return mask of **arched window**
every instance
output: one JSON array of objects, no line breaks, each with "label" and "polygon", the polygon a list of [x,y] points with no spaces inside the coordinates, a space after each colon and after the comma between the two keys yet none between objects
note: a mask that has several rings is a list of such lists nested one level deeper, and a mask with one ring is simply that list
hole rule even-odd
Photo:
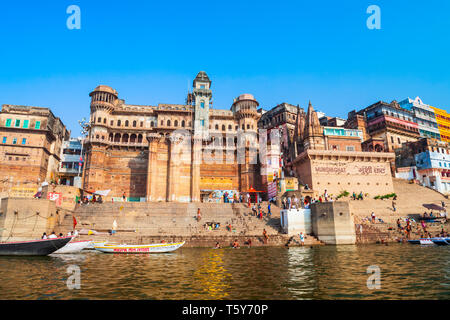
[{"label": "arched window", "polygon": [[133,127],[136,127],[137,126],[137,122],[135,119],[133,122]]},{"label": "arched window", "polygon": [[128,143],[129,137],[129,135],[128,134],[124,134],[122,137],[122,143]]},{"label": "arched window", "polygon": [[120,142],[121,137],[119,133],[116,133],[114,137],[114,142]]},{"label": "arched window", "polygon": [[232,125],[229,125],[228,128],[229,131],[233,130],[232,129]]},{"label": "arched window", "polygon": [[99,139],[99,135],[97,133],[96,138],[97,139]]},{"label": "arched window", "polygon": [[155,122],[151,121],[151,127],[154,127],[154,123]]},{"label": "arched window", "polygon": [[225,125],[222,125],[222,131],[225,131],[226,129]]},{"label": "arched window", "polygon": [[99,117],[97,121],[99,123],[101,123],[101,117]]},{"label": "arched window", "polygon": [[178,120],[175,120],[174,122],[174,126],[177,127],[178,127]]},{"label": "arched window", "polygon": [[113,126],[114,125],[114,121],[112,119],[110,122],[110,126]]},{"label": "arched window", "polygon": [[247,129],[250,129],[250,125],[248,123],[247,125]]},{"label": "arched window", "polygon": [[204,108],[205,106],[205,102],[203,101],[202,100],[200,104],[201,108]]},{"label": "arched window", "polygon": [[106,118],[104,118],[103,121],[104,124],[106,124]]},{"label": "arched window", "polygon": [[217,130],[219,130],[219,125],[217,123],[215,126],[216,131]]},{"label": "arched window", "polygon": [[129,122],[127,119],[125,122],[125,127],[128,127],[129,126]]},{"label": "arched window", "polygon": [[113,139],[113,135],[111,132],[109,135],[109,141],[111,141],[112,143]]},{"label": "arched window", "polygon": [[170,127],[171,125],[171,121],[169,120],[167,120],[167,126]]},{"label": "arched window", "polygon": [[142,143],[143,139],[143,138],[142,134],[139,134],[138,137],[138,143]]},{"label": "arched window", "polygon": [[186,121],[182,120],[181,125],[183,127],[185,127],[185,122]]},{"label": "arched window", "polygon": [[242,124],[242,130],[245,130],[245,126],[246,125]]},{"label": "arched window", "polygon": [[135,143],[136,142],[136,138],[137,138],[136,134],[132,134],[130,137],[130,143]]},{"label": "arched window", "polygon": [[118,126],[120,127],[121,125],[121,120],[118,120],[117,125]]}]

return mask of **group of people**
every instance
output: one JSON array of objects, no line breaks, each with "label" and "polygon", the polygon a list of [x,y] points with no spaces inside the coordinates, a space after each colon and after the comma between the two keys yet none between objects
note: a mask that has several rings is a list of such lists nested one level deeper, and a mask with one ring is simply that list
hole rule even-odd
[{"label": "group of people", "polygon": [[[46,232],[44,232],[41,238],[42,239],[54,239],[63,237],[65,236],[61,233],[57,236],[54,231],[49,235],[48,236]],[[68,237],[73,236],[77,236],[78,234],[79,233],[75,230],[74,232],[69,231],[66,236]]]},{"label": "group of people", "polygon": [[352,194],[352,199],[355,200],[364,200],[364,195],[362,191],[357,195],[354,191]]},{"label": "group of people", "polygon": [[95,194],[90,198],[86,196],[83,196],[81,200],[80,198],[78,201],[78,204],[84,204],[84,205],[92,203],[103,203],[103,199],[101,195],[95,195]]},{"label": "group of people", "polygon": [[264,215],[266,215],[270,218],[272,214],[271,209],[271,203],[269,202],[267,206],[267,212],[265,213],[263,212],[261,202],[257,203],[259,204],[253,204],[252,209],[252,213],[255,217],[256,216],[261,220],[262,220]]}]

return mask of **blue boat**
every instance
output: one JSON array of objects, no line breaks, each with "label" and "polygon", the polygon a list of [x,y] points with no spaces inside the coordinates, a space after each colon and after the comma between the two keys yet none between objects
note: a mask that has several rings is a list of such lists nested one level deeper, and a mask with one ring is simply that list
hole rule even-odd
[{"label": "blue boat", "polygon": [[450,238],[448,237],[440,237],[436,238],[434,238],[430,239],[432,240],[434,244],[442,246],[449,245],[450,245]]}]

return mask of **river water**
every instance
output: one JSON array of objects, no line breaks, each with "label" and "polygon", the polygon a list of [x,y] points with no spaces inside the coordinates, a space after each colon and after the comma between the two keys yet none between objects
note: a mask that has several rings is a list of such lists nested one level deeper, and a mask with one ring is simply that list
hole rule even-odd
[{"label": "river water", "polygon": [[[330,299],[450,299],[450,247],[429,247],[405,244],[393,244],[388,246],[380,245],[352,246],[331,246],[286,248],[264,247],[233,249],[183,248],[173,253],[142,255],[105,254],[96,252],[89,252],[73,255],[56,255],[44,257],[0,257],[0,299],[202,299],[265,299],[269,300]],[[79,267],[81,284],[80,289],[69,289],[67,285],[69,265]],[[380,271],[380,289],[368,289],[367,282],[372,273],[367,273],[368,266],[377,266]]]}]

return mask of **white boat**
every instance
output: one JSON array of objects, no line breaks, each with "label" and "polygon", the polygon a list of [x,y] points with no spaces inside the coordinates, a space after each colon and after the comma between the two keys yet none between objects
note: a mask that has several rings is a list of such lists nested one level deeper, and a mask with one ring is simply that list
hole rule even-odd
[{"label": "white boat", "polygon": [[430,239],[420,239],[420,244],[423,245],[434,245],[434,242]]},{"label": "white boat", "polygon": [[102,246],[106,244],[108,242],[106,241],[93,241],[85,248],[83,249],[88,250],[94,250],[95,248],[95,246]]},{"label": "white boat", "polygon": [[65,254],[78,253],[82,251],[84,249],[91,244],[92,240],[85,240],[81,241],[72,241],[68,243],[63,247],[52,253],[57,254]]},{"label": "white boat", "polygon": [[184,245],[185,241],[177,243],[164,243],[141,245],[134,245],[118,244],[120,245],[112,244],[104,244],[100,246],[96,245],[93,247],[97,250],[104,253],[158,253],[171,252],[176,250]]}]

